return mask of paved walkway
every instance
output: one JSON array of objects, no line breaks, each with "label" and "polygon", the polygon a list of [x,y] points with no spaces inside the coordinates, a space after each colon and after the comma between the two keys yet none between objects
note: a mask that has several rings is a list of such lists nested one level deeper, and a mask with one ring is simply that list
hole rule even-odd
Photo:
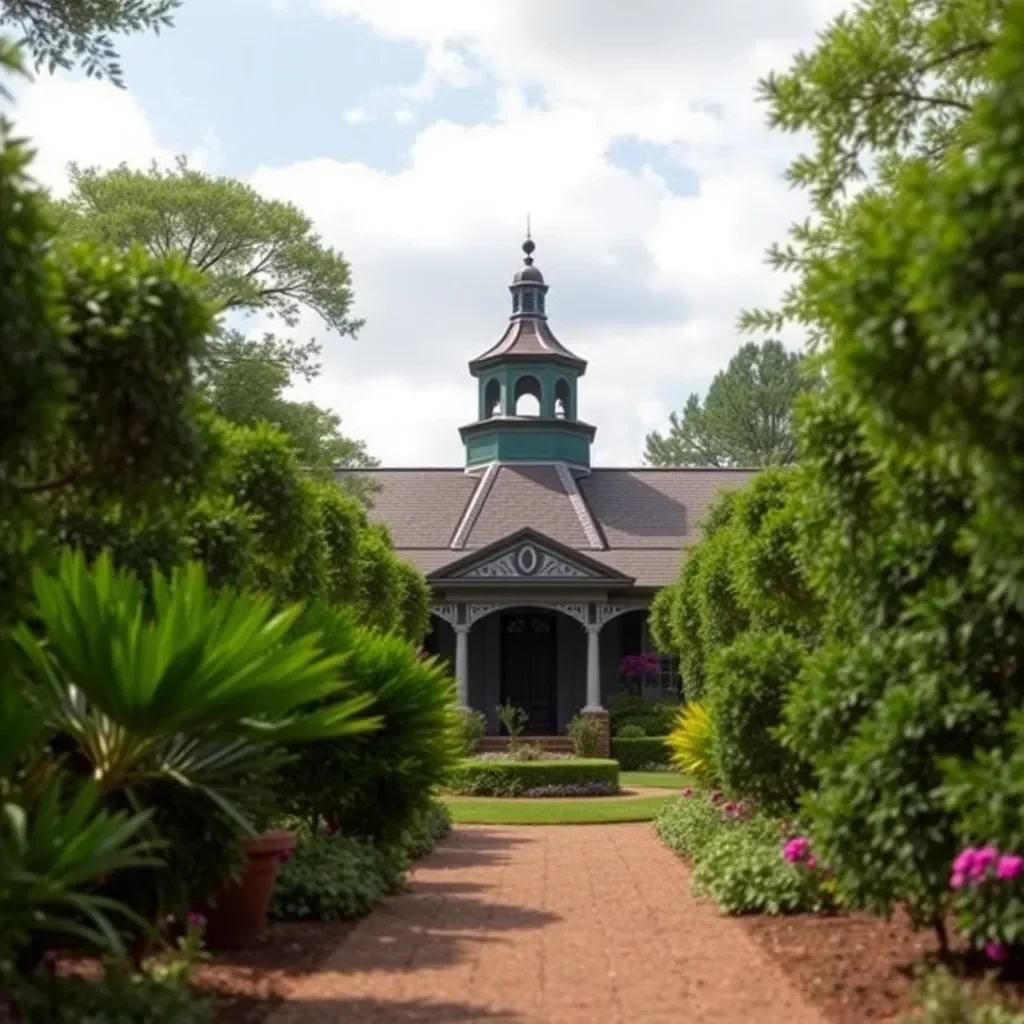
[{"label": "paved walkway", "polygon": [[524,827],[462,827],[416,869],[410,891],[385,903],[355,928],[316,974],[304,979],[267,1024],[447,1024],[451,1022],[527,1024],[825,1024],[816,1011],[808,1006],[735,923],[690,897],[686,867],[657,841],[650,824]]}]

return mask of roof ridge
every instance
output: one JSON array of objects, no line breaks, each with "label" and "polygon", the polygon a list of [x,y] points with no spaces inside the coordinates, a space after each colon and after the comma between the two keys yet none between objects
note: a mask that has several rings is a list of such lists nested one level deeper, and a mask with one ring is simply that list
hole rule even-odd
[{"label": "roof ridge", "polygon": [[563,461],[555,464],[556,472],[574,510],[591,548],[595,550],[604,550],[607,546],[591,514],[590,510],[567,465]]},{"label": "roof ridge", "polygon": [[487,466],[467,504],[463,514],[454,532],[449,547],[454,550],[464,549],[470,533],[477,520],[491,490],[499,467],[499,463],[493,462]]}]

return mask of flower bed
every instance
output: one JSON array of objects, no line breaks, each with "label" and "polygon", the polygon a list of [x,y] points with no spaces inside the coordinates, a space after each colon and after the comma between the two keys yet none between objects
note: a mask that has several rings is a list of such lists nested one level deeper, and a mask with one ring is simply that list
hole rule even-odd
[{"label": "flower bed", "polygon": [[612,757],[616,760],[623,771],[648,770],[650,765],[669,765],[670,752],[666,737],[648,736],[632,738],[618,737],[612,739],[611,744]]},{"label": "flower bed", "polygon": [[461,762],[450,777],[448,789],[453,793],[470,796],[523,797],[531,795],[531,791],[542,791],[542,795],[611,795],[619,790],[619,766],[616,761],[603,759],[550,759],[539,761],[499,761],[476,759],[468,759]]}]

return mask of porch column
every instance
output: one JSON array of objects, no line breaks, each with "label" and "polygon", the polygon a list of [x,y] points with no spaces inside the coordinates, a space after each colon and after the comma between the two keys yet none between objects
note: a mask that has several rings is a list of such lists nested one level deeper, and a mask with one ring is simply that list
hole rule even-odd
[{"label": "porch column", "polygon": [[602,711],[601,702],[600,675],[600,624],[591,621],[586,627],[588,641],[587,652],[586,702],[584,711]]},{"label": "porch column", "polygon": [[458,623],[453,626],[456,639],[455,663],[456,691],[456,706],[461,709],[469,710],[469,669],[468,640],[470,628],[469,623]]}]

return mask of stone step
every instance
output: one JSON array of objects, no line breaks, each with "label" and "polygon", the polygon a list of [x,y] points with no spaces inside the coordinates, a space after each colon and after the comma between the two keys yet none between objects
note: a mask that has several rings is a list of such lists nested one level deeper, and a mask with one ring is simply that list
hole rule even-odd
[{"label": "stone step", "polygon": [[[546,751],[572,753],[572,745],[568,736],[548,736],[533,737],[527,736],[520,737],[519,742],[539,747]],[[508,749],[509,743],[509,736],[486,736],[481,739],[479,748],[482,752],[493,753],[502,752]]]}]

